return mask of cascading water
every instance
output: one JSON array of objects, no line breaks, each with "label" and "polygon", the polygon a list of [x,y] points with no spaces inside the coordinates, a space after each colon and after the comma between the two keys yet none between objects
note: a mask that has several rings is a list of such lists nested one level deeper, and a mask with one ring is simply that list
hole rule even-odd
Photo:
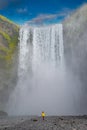
[{"label": "cascading water", "polygon": [[50,62],[52,64],[56,64],[57,62],[61,62],[61,61],[63,57],[63,33],[62,26],[61,24],[59,25],[52,26],[50,27],[51,26],[45,27],[39,27],[41,28],[36,27],[34,30],[33,37],[33,51],[34,55],[33,53],[34,59],[35,61],[34,62],[35,64],[40,63],[47,63],[45,62],[49,63]]},{"label": "cascading water", "polygon": [[8,105],[8,113],[11,115],[37,115],[41,113],[41,111],[46,111],[47,115],[63,114],[61,115],[70,114],[75,114],[76,110],[74,108],[75,103],[74,100],[76,101],[78,97],[76,92],[74,86],[73,88],[69,86],[72,83],[69,83],[66,73],[65,68],[64,61],[64,57],[63,36],[63,29],[62,24],[54,24],[56,25],[52,25],[40,27],[35,27],[27,25],[25,25],[21,28],[20,33],[19,54],[18,78],[18,83],[10,97]]}]

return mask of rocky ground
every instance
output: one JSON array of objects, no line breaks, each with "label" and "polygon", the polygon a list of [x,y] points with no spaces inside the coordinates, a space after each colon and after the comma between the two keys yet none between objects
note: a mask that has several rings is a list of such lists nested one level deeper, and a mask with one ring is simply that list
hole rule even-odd
[{"label": "rocky ground", "polygon": [[5,117],[7,118],[1,117],[0,120],[0,130],[87,130],[87,116],[71,117],[63,117],[51,116],[53,117],[49,116],[51,117],[46,117],[44,121],[43,121],[41,117]]}]

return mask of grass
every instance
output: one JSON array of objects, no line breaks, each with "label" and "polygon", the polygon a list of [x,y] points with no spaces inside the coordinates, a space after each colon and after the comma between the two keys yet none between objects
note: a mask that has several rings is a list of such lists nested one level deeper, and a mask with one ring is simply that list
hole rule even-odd
[{"label": "grass", "polygon": [[0,58],[6,60],[7,64],[10,64],[13,58],[14,52],[17,46],[18,40],[18,36],[16,35],[11,38],[7,33],[3,32],[0,31],[0,33],[4,38],[5,39],[7,40],[8,47],[2,46],[0,46],[0,51],[4,52],[5,55],[0,55]]},{"label": "grass", "polygon": [[2,31],[0,31],[0,33],[8,42],[9,43],[11,39],[9,35],[6,33]]},{"label": "grass", "polygon": [[16,24],[12,22],[12,21],[5,17],[1,15],[0,14],[0,19],[2,19],[2,20],[11,24],[13,24],[17,26],[18,28],[20,27]]},{"label": "grass", "polygon": [[[14,54],[15,51],[18,43],[18,35],[19,29],[20,27],[14,23],[12,21],[1,15],[0,16],[0,24],[1,22],[0,34],[3,38],[2,43],[2,45],[0,45],[0,51],[1,51],[0,55],[0,59],[1,59],[5,60],[7,64],[10,64],[12,61]],[[3,43],[5,39],[7,45],[4,45]],[[9,32],[10,28],[12,30],[13,28],[13,32]],[[3,28],[4,25],[4,30]]]}]

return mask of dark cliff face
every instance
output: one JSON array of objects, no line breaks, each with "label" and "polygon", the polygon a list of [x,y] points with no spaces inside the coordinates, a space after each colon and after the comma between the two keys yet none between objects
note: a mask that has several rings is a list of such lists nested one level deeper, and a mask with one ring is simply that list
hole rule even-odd
[{"label": "dark cliff face", "polygon": [[87,89],[87,4],[86,4],[84,5],[77,10],[63,22],[64,32],[64,46],[65,54],[66,64],[75,75],[77,75],[82,85],[82,98],[83,96],[82,100],[83,104],[81,104],[86,106],[86,107],[83,108],[87,109],[87,102],[86,103],[87,95],[86,97]]},{"label": "dark cliff face", "polygon": [[16,55],[17,51],[18,40],[19,34],[19,26],[15,24],[8,19],[3,16],[0,15],[0,109],[2,109],[2,104],[3,104],[7,101],[10,90],[13,88],[14,84],[16,84],[16,80],[17,68],[16,70],[17,66],[17,53]]}]

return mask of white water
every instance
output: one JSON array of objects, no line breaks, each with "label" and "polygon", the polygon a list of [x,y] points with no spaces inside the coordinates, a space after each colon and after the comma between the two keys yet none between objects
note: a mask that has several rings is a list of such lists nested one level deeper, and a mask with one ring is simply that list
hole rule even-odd
[{"label": "white water", "polygon": [[48,115],[61,115],[76,114],[78,110],[77,109],[77,103],[79,98],[79,94],[80,92],[76,90],[76,86],[79,86],[76,78],[73,77],[66,69],[64,62],[64,57],[63,36],[63,29],[62,24],[54,24],[56,25],[52,25],[40,27],[32,27],[28,25],[25,25],[21,28],[20,33],[19,55],[18,78],[18,83],[10,97],[8,105],[8,113],[11,115],[40,115],[41,111],[45,111]]}]

